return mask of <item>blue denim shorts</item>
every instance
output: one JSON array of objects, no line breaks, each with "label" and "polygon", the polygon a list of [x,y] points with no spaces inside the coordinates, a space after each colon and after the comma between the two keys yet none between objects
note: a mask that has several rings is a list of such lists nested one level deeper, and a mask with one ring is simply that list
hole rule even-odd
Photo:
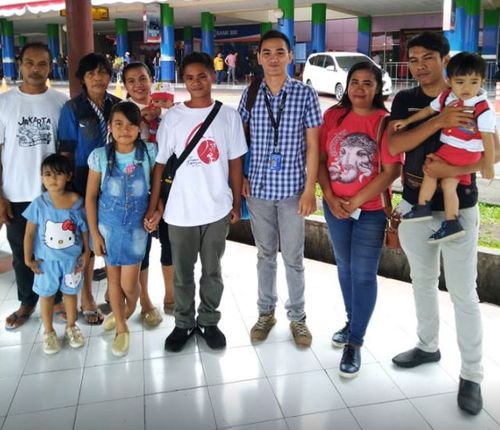
[{"label": "blue denim shorts", "polygon": [[33,291],[42,297],[50,297],[55,295],[58,290],[67,295],[75,295],[79,293],[82,287],[83,271],[75,272],[77,265],[77,261],[73,260],[49,260],[47,261],[42,261],[39,266],[43,273],[38,275],[36,273],[34,277]]}]

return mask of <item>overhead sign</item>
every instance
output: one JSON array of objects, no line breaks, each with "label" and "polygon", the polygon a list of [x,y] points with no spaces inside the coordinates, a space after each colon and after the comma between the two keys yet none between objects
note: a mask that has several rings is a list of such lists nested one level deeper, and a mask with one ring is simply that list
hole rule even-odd
[{"label": "overhead sign", "polygon": [[161,39],[161,12],[159,4],[149,4],[144,6],[144,13],[143,17],[144,27],[144,43],[160,43]]},{"label": "overhead sign", "polygon": [[443,26],[442,24],[443,31],[450,31],[454,30],[455,26],[455,20],[456,0],[444,0],[443,9]]},{"label": "overhead sign", "polygon": [[[101,7],[93,6],[92,9],[92,19],[95,21],[109,21],[109,9],[106,7]],[[66,17],[66,9],[64,9],[60,11],[60,16],[65,17]]]}]

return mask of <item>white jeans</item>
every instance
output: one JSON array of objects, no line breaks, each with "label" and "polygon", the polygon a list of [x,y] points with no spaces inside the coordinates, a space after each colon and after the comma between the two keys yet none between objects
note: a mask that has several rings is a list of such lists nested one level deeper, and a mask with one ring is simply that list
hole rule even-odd
[{"label": "white jeans", "polygon": [[[466,232],[465,236],[440,244],[427,244],[427,238],[439,228],[444,218],[444,212],[438,211],[433,212],[433,220],[425,222],[407,222],[400,225],[399,234],[402,245],[409,261],[415,301],[417,321],[418,348],[427,352],[434,352],[438,349],[439,333],[438,281],[440,270],[440,252],[443,257],[446,285],[454,306],[458,345],[461,353],[461,378],[479,383],[483,380],[482,354],[482,327],[478,296],[476,290],[477,264],[477,247],[479,223],[479,214],[478,207],[459,210],[459,219]],[[399,205],[403,213],[407,212],[410,203],[403,200]]]}]

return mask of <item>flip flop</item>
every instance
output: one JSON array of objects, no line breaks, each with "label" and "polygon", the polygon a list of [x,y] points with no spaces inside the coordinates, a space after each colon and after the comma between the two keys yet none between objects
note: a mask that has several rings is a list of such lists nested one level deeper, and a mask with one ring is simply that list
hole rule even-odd
[{"label": "flip flop", "polygon": [[[24,308],[28,311],[23,313],[18,313],[21,308],[14,312],[6,318],[5,327],[6,330],[11,331],[16,329],[20,327],[26,323],[34,311],[35,307],[30,308],[26,307]],[[10,323],[8,322],[9,318],[11,321]]]},{"label": "flip flop", "polygon": [[81,309],[81,313],[84,320],[88,325],[101,325],[104,320],[104,316],[98,307],[96,310],[85,310]]},{"label": "flip flop", "polygon": [[67,315],[65,311],[57,311],[53,313],[54,321],[57,323],[67,323]]},{"label": "flip flop", "polygon": [[98,309],[105,315],[109,314],[112,310],[111,309],[110,302],[107,300],[105,300],[105,303],[102,303],[97,306]]}]

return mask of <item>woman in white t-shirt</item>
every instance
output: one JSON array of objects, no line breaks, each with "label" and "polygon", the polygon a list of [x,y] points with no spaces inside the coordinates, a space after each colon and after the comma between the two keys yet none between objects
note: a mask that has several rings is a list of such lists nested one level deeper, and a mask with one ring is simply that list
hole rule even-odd
[{"label": "woman in white t-shirt", "polygon": [[[160,109],[151,107],[151,95],[152,77],[150,69],[143,63],[139,62],[132,62],[125,66],[123,72],[123,79],[127,95],[127,99],[137,105],[141,111],[142,117],[146,114],[159,117],[161,113]],[[168,233],[159,236],[162,237],[161,246],[161,261],[165,287],[165,292],[163,304],[165,313],[172,313],[174,306],[173,277],[173,268]],[[151,244],[151,238],[148,244],[148,248],[145,259],[141,268],[140,279],[141,289],[140,302],[143,310],[153,310],[154,306],[151,301],[148,294],[148,277],[149,255]],[[141,137],[146,140],[150,133],[145,121],[141,125]],[[167,225],[161,220],[159,228],[162,230],[168,231]]]}]

